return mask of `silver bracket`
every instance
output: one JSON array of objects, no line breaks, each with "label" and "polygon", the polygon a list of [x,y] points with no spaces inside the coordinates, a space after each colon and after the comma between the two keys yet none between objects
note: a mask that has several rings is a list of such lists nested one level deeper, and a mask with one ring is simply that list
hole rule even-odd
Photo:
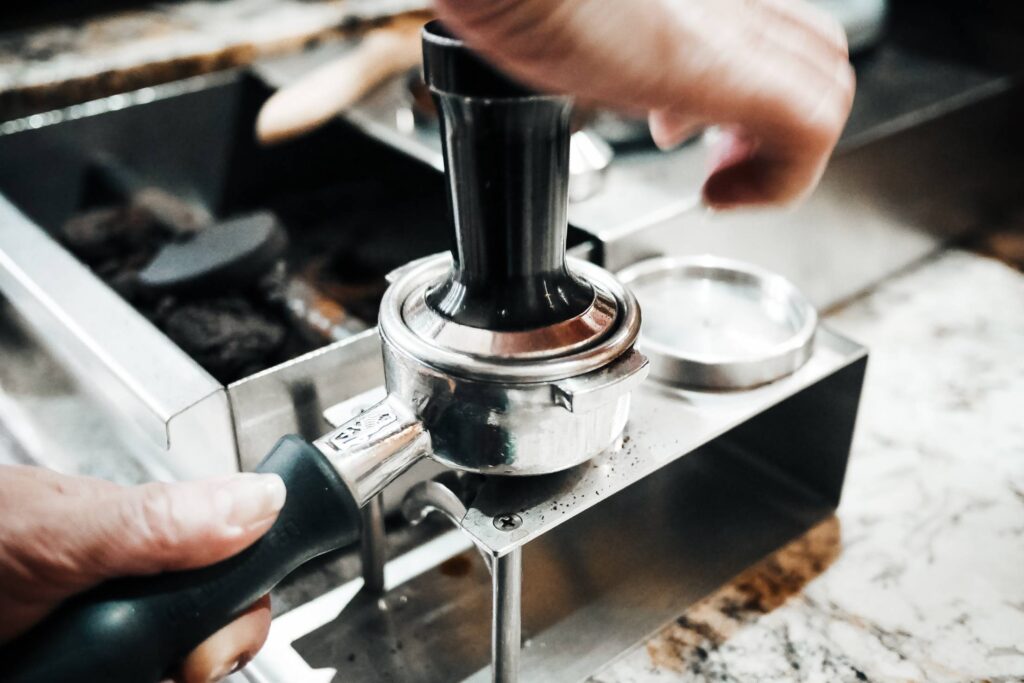
[{"label": "silver bracket", "polygon": [[[493,683],[514,683],[518,682],[521,642],[522,548],[517,547],[507,554],[496,558],[474,542],[491,574],[492,582],[491,667]],[[452,490],[440,482],[434,480],[418,483],[406,494],[402,504],[402,512],[411,523],[418,523],[432,512],[440,513],[461,530],[467,508]]]}]

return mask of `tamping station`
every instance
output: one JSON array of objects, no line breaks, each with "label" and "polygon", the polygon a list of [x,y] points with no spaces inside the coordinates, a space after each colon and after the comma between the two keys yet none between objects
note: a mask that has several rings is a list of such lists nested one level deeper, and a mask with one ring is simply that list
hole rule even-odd
[{"label": "tamping station", "polygon": [[360,508],[421,457],[431,457],[452,468],[489,475],[531,475],[558,472],[582,463],[608,447],[622,431],[629,415],[630,391],[646,376],[647,360],[634,349],[641,318],[636,300],[611,274],[591,264],[566,260],[568,169],[570,99],[532,93],[488,66],[435,22],[423,32],[425,77],[440,111],[448,194],[454,233],[453,251],[403,267],[382,301],[379,322],[388,395],[384,400],[312,444],[292,435],[281,439],[257,470],[279,473],[289,490],[286,504],[274,526],[259,542],[229,560],[204,569],[109,582],[71,602],[38,627],[3,650],[0,679],[13,683],[80,680],[140,683],[158,680],[184,655],[308,559],[355,541],[360,532]]}]

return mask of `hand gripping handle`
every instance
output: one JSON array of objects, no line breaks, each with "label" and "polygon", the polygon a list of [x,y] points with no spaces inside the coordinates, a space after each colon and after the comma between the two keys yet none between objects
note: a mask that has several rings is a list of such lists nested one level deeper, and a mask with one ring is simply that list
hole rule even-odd
[{"label": "hand gripping handle", "polygon": [[359,507],[350,489],[319,450],[297,436],[283,436],[255,471],[280,475],[287,488],[287,499],[273,527],[260,539],[240,553],[217,564],[194,570],[112,580],[71,600],[32,630],[0,649],[0,680],[10,683],[49,683],[79,681],[102,681],[106,683],[157,683],[192,649],[229,622],[299,566],[314,557],[353,542],[359,535],[360,520]]}]

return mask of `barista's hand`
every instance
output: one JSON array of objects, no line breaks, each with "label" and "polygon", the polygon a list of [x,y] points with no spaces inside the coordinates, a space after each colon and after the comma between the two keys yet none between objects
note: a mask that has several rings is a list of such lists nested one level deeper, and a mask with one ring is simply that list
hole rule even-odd
[{"label": "barista's hand", "polygon": [[[193,568],[211,564],[230,557],[254,542],[270,528],[283,504],[286,490],[279,476],[247,474],[209,481],[124,487],[98,479],[67,476],[40,468],[0,466],[0,643],[27,631],[67,598],[110,578]],[[265,597],[232,623],[209,638],[187,657],[175,679],[181,683],[195,683],[217,680],[249,660],[264,643],[270,625],[269,599]]]},{"label": "barista's hand", "polygon": [[725,133],[718,142],[703,191],[711,206],[792,202],[801,198],[815,186],[848,116],[855,87],[844,31],[828,14],[801,0],[524,0],[435,0],[440,17],[458,34],[502,68],[541,88],[571,93],[613,108],[650,112],[652,136],[662,148],[675,145],[707,125],[721,124]]}]

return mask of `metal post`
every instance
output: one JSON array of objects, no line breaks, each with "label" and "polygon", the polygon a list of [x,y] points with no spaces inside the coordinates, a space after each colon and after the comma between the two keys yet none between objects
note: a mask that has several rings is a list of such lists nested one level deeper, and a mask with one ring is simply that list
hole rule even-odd
[{"label": "metal post", "polygon": [[381,596],[385,591],[384,569],[387,557],[383,504],[382,496],[378,494],[371,499],[362,509],[362,530],[360,551],[364,584],[363,589]]},{"label": "metal post", "polygon": [[522,575],[522,548],[517,548],[508,554],[493,561],[492,570],[493,603],[492,612],[492,683],[514,683],[518,680],[521,644],[521,597]]}]

